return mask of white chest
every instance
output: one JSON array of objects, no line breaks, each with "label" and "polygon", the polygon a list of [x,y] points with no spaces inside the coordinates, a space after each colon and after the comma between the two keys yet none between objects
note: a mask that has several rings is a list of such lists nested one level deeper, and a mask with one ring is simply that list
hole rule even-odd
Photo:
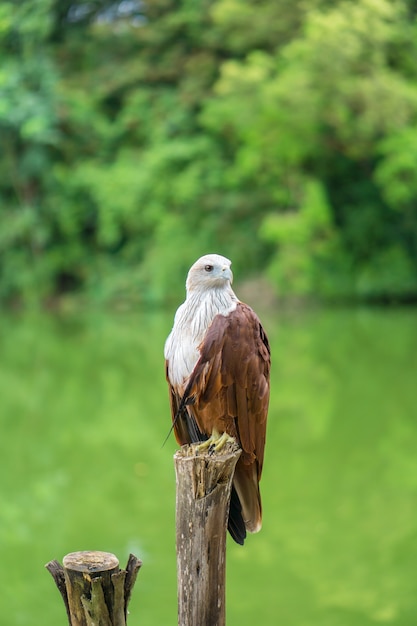
[{"label": "white chest", "polygon": [[168,374],[170,382],[174,387],[178,386],[183,389],[199,358],[200,354],[198,349],[204,339],[205,335],[215,316],[219,314],[226,315],[236,308],[238,301],[232,292],[232,296],[223,292],[217,293],[212,291],[204,297],[196,298],[188,298],[178,309],[175,317],[173,329],[167,339],[164,352],[168,363]]}]

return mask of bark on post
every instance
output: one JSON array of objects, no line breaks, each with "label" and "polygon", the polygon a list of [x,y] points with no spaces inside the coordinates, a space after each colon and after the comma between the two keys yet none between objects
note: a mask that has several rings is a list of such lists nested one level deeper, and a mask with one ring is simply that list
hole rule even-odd
[{"label": "bark on post", "polygon": [[232,482],[235,466],[241,452],[236,444],[228,443],[219,451],[209,451],[199,452],[195,444],[184,446],[174,455],[176,474],[176,521],[178,600],[178,626],[225,626],[225,559],[227,524]]},{"label": "bark on post", "polygon": [[104,552],[83,551],[67,554],[63,560],[63,566],[57,561],[49,562],[46,567],[53,577],[64,601],[70,626],[125,626],[127,618],[127,608],[138,571],[142,565],[141,561],[131,554],[125,570],[119,569],[119,561],[113,554]]}]

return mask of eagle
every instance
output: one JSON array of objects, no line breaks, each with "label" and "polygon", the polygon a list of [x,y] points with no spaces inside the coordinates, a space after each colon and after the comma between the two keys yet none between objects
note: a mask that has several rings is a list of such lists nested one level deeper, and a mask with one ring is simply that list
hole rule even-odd
[{"label": "eagle", "polygon": [[164,352],[174,433],[180,445],[201,442],[203,447],[218,448],[231,438],[237,442],[242,451],[234,473],[228,523],[228,530],[235,541],[243,546],[247,531],[253,533],[260,530],[262,522],[262,510],[259,486],[263,464],[270,385],[270,348],[266,334],[257,315],[249,306],[238,299],[231,287],[233,279],[230,260],[217,254],[208,254],[198,259],[189,270],[186,282],[186,299],[176,312],[172,330],[166,341]]}]

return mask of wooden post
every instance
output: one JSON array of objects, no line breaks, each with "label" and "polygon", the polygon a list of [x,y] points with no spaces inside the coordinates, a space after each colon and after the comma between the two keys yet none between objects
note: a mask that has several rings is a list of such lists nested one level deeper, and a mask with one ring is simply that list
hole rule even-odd
[{"label": "wooden post", "polygon": [[63,566],[55,560],[48,563],[46,567],[53,577],[64,601],[70,626],[125,626],[127,618],[127,607],[136,578],[142,562],[131,553],[125,570],[120,570],[118,560],[113,554],[104,552],[83,551],[67,554],[63,560]]},{"label": "wooden post", "polygon": [[174,456],[176,475],[176,521],[178,600],[178,626],[225,626],[225,558],[227,525],[232,482],[235,466],[241,452],[237,444],[228,443],[219,451],[198,451],[198,444],[183,446]]}]

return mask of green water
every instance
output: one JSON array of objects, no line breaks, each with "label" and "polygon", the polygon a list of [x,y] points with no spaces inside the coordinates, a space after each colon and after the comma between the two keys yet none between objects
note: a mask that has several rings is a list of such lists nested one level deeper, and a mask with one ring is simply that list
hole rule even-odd
[{"label": "green water", "polygon": [[[273,350],[272,395],[262,489],[265,525],[258,535],[250,536],[244,549],[228,541],[227,568],[227,610],[229,626],[362,626],[375,625],[416,626],[417,617],[417,311],[318,311],[307,313],[263,315]],[[94,548],[116,553],[123,567],[131,551],[144,561],[131,602],[130,626],[165,626],[176,624],[175,526],[174,521],[175,483],[172,456],[176,448],[173,438],[162,448],[170,420],[162,360],[163,342],[171,326],[172,314],[135,314],[3,317],[0,323],[0,452],[0,624],[7,626],[66,625],[64,605],[44,564],[71,551]]]}]

